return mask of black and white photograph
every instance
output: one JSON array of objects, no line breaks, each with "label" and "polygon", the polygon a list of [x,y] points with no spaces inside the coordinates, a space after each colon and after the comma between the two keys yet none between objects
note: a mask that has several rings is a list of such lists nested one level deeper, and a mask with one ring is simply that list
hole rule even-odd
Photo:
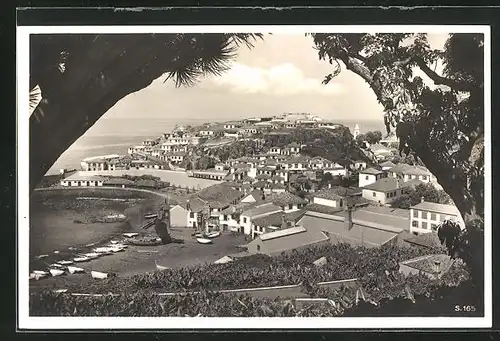
[{"label": "black and white photograph", "polygon": [[258,328],[455,328],[492,327],[491,243],[490,26],[345,26],[18,26],[17,40],[18,104],[18,327],[27,329]]}]

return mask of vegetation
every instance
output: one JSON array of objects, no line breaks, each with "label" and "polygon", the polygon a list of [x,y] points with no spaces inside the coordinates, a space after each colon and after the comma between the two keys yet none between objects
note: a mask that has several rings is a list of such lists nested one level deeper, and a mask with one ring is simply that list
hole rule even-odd
[{"label": "vegetation", "polygon": [[146,174],[138,176],[134,176],[125,174],[121,176],[121,177],[125,179],[130,180],[134,182],[134,186],[137,187],[156,189],[161,189],[169,186],[171,185],[167,182],[162,181],[159,177],[157,177],[150,175]]},{"label": "vegetation", "polygon": [[444,204],[451,204],[451,198],[443,190],[439,190],[435,188],[432,184],[420,184],[415,187],[410,187],[402,189],[402,195],[391,202],[391,207],[404,209],[408,209],[412,206],[416,205],[421,202],[422,197],[427,202],[437,203]]},{"label": "vegetation", "polygon": [[[30,118],[30,187],[32,191],[60,155],[92,126],[103,115],[122,98],[149,85],[164,74],[166,79],[174,79],[176,86],[193,85],[200,76],[211,74],[218,75],[228,69],[228,63],[236,57],[238,46],[245,45],[252,48],[252,42],[263,35],[257,34],[63,34],[58,35],[42,34],[30,36],[30,90],[32,94],[41,92],[42,98],[39,103],[29,103],[35,108]],[[60,122],[67,122],[64,129],[60,129]],[[30,96],[35,101],[37,96]]]},{"label": "vegetation", "polygon": [[378,143],[381,139],[382,141],[382,133],[379,131],[368,131],[368,132],[364,134],[360,134],[356,137],[356,141],[359,142],[367,141],[369,144],[373,144]]},{"label": "vegetation", "polygon": [[[453,200],[466,220],[483,219],[484,211],[484,83],[484,38],[482,34],[450,34],[443,51],[432,49],[428,43],[426,34],[324,34],[311,34],[320,58],[329,61],[334,67],[333,72],[325,77],[324,84],[330,82],[341,70],[340,62],[344,64],[347,70],[355,73],[367,82],[385,109],[385,121],[388,133],[394,128],[400,140],[400,152],[406,154],[415,154],[435,176]],[[414,77],[413,70],[417,67],[434,82],[434,87],[427,86],[420,77]],[[442,76],[433,70],[438,63],[444,66]]]},{"label": "vegetation", "polygon": [[[56,294],[47,290],[30,296],[30,310],[32,315],[93,316],[284,316],[338,316],[347,315],[362,316],[372,313],[374,309],[388,309],[401,300],[418,298],[419,304],[425,305],[432,300],[440,299],[445,287],[459,287],[467,284],[468,274],[459,263],[438,281],[432,280],[425,276],[415,276],[405,277],[398,272],[399,261],[424,254],[423,249],[386,247],[381,249],[354,248],[346,245],[313,248],[273,258],[261,255],[246,257],[229,264],[209,265],[202,268],[168,270],[146,275],[134,276],[125,283],[118,278],[101,282],[101,290],[93,290],[105,294],[100,297],[79,297]],[[308,305],[299,308],[287,297],[274,299],[210,292],[225,287],[249,287],[253,286],[295,284],[300,281],[307,296],[327,298],[332,301],[325,305]],[[333,288],[319,287],[314,283],[339,277],[347,278],[360,277],[358,284]],[[159,290],[163,292],[175,286],[182,286],[184,290],[200,291],[173,296],[160,296],[156,294]],[[319,268],[311,264],[319,255],[327,254],[328,264]],[[356,295],[370,303],[369,310],[357,300]],[[396,310],[395,314],[408,316],[407,310]],[[117,296],[105,295],[112,292]],[[359,257],[367,262],[358,261]],[[413,307],[404,307],[410,311]]]}]

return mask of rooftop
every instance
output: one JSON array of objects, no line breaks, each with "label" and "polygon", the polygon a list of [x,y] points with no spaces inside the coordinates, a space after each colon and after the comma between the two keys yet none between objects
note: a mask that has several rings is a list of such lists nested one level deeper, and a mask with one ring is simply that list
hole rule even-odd
[{"label": "rooftop", "polygon": [[260,237],[261,240],[264,241],[291,235],[299,233],[306,232],[305,228],[301,226],[295,226],[297,227],[293,227],[276,231],[268,233],[262,234]]},{"label": "rooftop", "polygon": [[336,207],[334,207],[323,205],[311,203],[305,207],[305,210],[313,212],[328,214],[338,214],[343,211],[343,209]]},{"label": "rooftop", "polygon": [[293,205],[298,204],[305,204],[306,202],[305,200],[293,194],[288,192],[283,192],[285,193],[274,194],[270,199],[275,205],[282,206],[293,204]]},{"label": "rooftop", "polygon": [[384,178],[380,179],[373,183],[363,187],[363,189],[371,190],[381,192],[388,192],[393,191],[400,188],[405,187],[402,181],[392,177],[388,177],[390,178]]},{"label": "rooftop", "polygon": [[409,208],[411,208],[412,209],[426,211],[451,215],[458,215],[460,214],[457,207],[452,205],[441,204],[428,202],[423,202]]},{"label": "rooftop", "polygon": [[428,169],[424,167],[420,166],[415,166],[406,164],[402,163],[404,164],[398,164],[393,167],[388,171],[390,172],[403,174],[414,175],[429,175],[430,173]]},{"label": "rooftop", "polygon": [[227,183],[221,183],[203,189],[194,195],[192,197],[198,197],[204,201],[209,202],[211,206],[213,205],[220,206],[218,205],[228,204],[242,197],[243,193],[228,186]]},{"label": "rooftop", "polygon": [[421,234],[417,236],[411,233],[407,233],[409,234],[403,239],[408,243],[420,246],[431,248],[441,247],[442,246],[440,241],[439,238],[436,233],[427,233]]},{"label": "rooftop", "polygon": [[449,270],[453,263],[453,260],[448,255],[444,254],[436,254],[432,255],[429,255],[408,260],[401,263],[407,266],[427,273],[436,274],[434,267],[436,262],[440,262],[440,269],[439,274],[443,274]]},{"label": "rooftop", "polygon": [[[408,230],[410,225],[409,210],[397,209],[390,208],[381,206],[368,206],[354,210],[353,215],[353,219],[365,222],[369,222],[376,225],[373,226],[384,226],[391,229],[396,229],[396,231]],[[340,212],[336,215],[343,217],[344,212]]]},{"label": "rooftop", "polygon": [[301,210],[297,211],[288,213],[280,212],[273,213],[269,215],[253,219],[253,223],[257,226],[265,227],[272,226],[281,226],[282,220],[284,214],[285,222],[291,222],[295,223],[305,214],[305,210]]},{"label": "rooftop", "polygon": [[389,167],[393,168],[392,167],[396,166],[393,162],[389,161],[384,161],[386,162],[383,162],[379,165],[382,167]]},{"label": "rooftop", "polygon": [[[328,240],[328,237],[322,232],[318,230],[308,230],[298,227],[292,228],[269,233],[258,236],[255,240],[250,243],[262,243],[265,248],[265,252],[271,254],[275,254],[318,243]],[[281,234],[276,235],[272,235],[281,231]],[[271,235],[271,238],[269,236],[265,237],[267,235]]]},{"label": "rooftop", "polygon": [[314,193],[314,197],[319,198],[330,200],[338,200],[343,199],[343,196],[341,196],[336,188],[324,188],[319,191],[320,192]]},{"label": "rooftop", "polygon": [[74,173],[69,176],[63,179],[63,181],[104,181],[108,179],[105,177],[100,176],[96,175],[85,175],[77,173]]},{"label": "rooftop", "polygon": [[256,206],[250,209],[243,212],[242,215],[244,215],[251,218],[255,218],[261,216],[278,212],[281,212],[281,208],[277,206],[272,203],[265,203]]},{"label": "rooftop", "polygon": [[397,233],[369,227],[358,224],[354,221],[351,229],[347,231],[344,221],[335,216],[312,212],[307,212],[303,218],[299,220],[298,224],[304,226],[309,230],[315,229],[321,231],[340,237],[340,241],[353,245],[362,245],[366,247],[377,247],[386,243],[397,235]]},{"label": "rooftop", "polygon": [[103,183],[106,185],[130,185],[134,184],[134,181],[128,179],[117,177],[112,177],[114,178],[110,178]]}]

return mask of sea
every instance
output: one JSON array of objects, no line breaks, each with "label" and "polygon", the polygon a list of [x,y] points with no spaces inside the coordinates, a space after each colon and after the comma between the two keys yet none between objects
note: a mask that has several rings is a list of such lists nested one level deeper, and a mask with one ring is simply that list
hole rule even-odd
[{"label": "sea", "polygon": [[[170,132],[177,125],[200,125],[207,122],[214,122],[218,121],[216,118],[182,118],[176,117],[154,118],[128,118],[113,117],[111,118],[102,118],[93,126],[70,147],[66,150],[48,171],[47,175],[55,174],[59,173],[60,169],[80,169],[80,164],[81,160],[87,157],[111,154],[116,154],[123,155],[127,153],[129,147],[141,144],[145,139],[150,138],[157,137],[166,132]],[[377,130],[384,132],[384,125],[381,117],[380,121],[361,121],[339,120],[337,121],[353,130],[358,123],[361,133]],[[227,121],[227,118],[220,121]]]}]

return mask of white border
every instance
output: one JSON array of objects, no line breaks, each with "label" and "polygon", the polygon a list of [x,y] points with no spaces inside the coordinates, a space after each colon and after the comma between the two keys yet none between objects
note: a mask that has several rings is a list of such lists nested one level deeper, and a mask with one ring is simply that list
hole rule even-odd
[{"label": "white border", "polygon": [[288,34],[303,34],[307,32],[362,33],[364,32],[397,33],[423,32],[428,33],[483,33],[485,37],[484,43],[485,59],[484,67],[485,73],[491,71],[491,49],[490,26],[480,25],[468,26],[390,25],[310,26],[274,26],[81,26],[17,26],[17,77],[18,123],[17,127],[18,145],[17,181],[18,195],[18,328],[47,330],[74,329],[183,329],[192,330],[194,326],[201,329],[218,329],[336,329],[433,328],[492,328],[492,288],[491,187],[491,74],[485,74],[485,167],[485,316],[481,318],[454,317],[406,318],[259,318],[194,318],[172,317],[167,318],[147,317],[29,317],[29,295],[28,270],[29,262],[29,156],[29,103],[28,99],[29,87],[29,35],[35,33],[179,33],[210,33],[233,32]]}]

